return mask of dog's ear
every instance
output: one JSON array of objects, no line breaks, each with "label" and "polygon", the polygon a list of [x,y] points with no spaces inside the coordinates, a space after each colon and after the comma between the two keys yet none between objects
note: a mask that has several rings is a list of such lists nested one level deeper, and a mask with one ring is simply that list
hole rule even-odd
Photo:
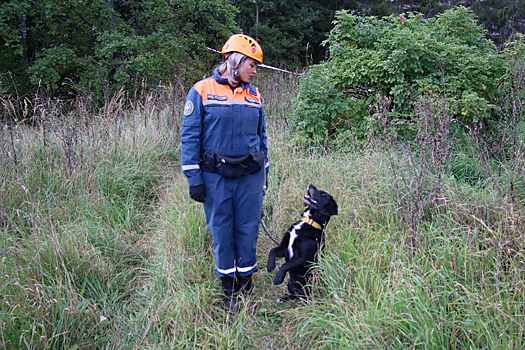
[{"label": "dog's ear", "polygon": [[330,196],[330,199],[327,204],[322,207],[321,210],[321,214],[329,216],[337,215],[338,213],[338,206],[336,202],[333,198],[334,197]]}]

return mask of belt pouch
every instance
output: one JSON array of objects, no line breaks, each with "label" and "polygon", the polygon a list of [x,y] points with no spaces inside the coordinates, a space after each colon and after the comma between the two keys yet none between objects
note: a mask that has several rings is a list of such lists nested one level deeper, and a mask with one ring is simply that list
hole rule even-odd
[{"label": "belt pouch", "polygon": [[201,168],[203,171],[212,172],[216,172],[215,166],[216,164],[216,158],[214,152],[204,151],[201,155]]},{"label": "belt pouch", "polygon": [[233,178],[238,178],[246,174],[247,167],[244,163],[247,161],[250,156],[238,156],[234,157],[223,155],[215,154],[216,158],[216,172],[223,176]]},{"label": "belt pouch", "polygon": [[260,151],[258,152],[252,153],[249,158],[245,163],[247,165],[246,174],[250,174],[255,173],[259,171],[263,168],[264,164],[264,152]]}]

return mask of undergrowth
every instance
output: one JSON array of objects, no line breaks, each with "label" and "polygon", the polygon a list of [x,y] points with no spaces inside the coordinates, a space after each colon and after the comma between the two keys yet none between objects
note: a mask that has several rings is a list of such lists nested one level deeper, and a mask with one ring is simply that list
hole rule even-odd
[{"label": "undergrowth", "polygon": [[[207,231],[202,205],[189,199],[186,179],[180,170],[179,135],[182,94],[167,90],[142,97],[137,103],[130,103],[123,91],[100,111],[84,101],[66,112],[57,101],[29,100],[30,120],[23,122],[13,111],[5,121],[0,136],[2,179],[0,186],[0,344],[7,349],[387,349],[425,348],[432,349],[522,349],[525,345],[525,306],[524,211],[519,158],[493,156],[481,132],[460,135],[447,129],[453,115],[446,112],[446,99],[421,100],[419,136],[407,144],[385,133],[371,137],[370,142],[350,143],[343,135],[330,147],[302,148],[292,141],[293,127],[287,123],[285,109],[278,107],[279,96],[268,93],[273,112],[267,116],[271,166],[269,188],[263,202],[267,212],[263,222],[273,236],[279,240],[287,228],[301,216],[303,195],[310,182],[333,195],[339,204],[339,215],[334,217],[326,230],[326,246],[316,271],[312,298],[280,305],[274,301],[285,292],[285,285],[273,286],[274,273],[265,272],[267,253],[275,245],[262,229],[258,241],[259,272],[255,273],[254,292],[237,316],[223,313],[220,281],[213,273],[212,241]],[[263,97],[272,87],[270,76],[260,80]],[[16,102],[3,100],[10,109]]]}]

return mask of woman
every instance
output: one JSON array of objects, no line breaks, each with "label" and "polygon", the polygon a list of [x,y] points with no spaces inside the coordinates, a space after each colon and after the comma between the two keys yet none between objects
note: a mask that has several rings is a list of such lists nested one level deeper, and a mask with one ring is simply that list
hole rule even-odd
[{"label": "woman", "polygon": [[188,180],[190,195],[192,199],[203,203],[208,228],[212,236],[215,264],[214,273],[220,277],[225,295],[225,310],[234,313],[238,310],[237,301],[240,293],[246,296],[251,287],[251,276],[257,269],[256,248],[264,190],[269,169],[265,117],[262,99],[258,89],[249,83],[256,73],[256,66],[262,63],[263,53],[258,43],[248,35],[236,34],[228,39],[221,51],[227,59],[214,70],[213,76],[196,83],[189,92],[185,104],[181,135],[182,169]]}]

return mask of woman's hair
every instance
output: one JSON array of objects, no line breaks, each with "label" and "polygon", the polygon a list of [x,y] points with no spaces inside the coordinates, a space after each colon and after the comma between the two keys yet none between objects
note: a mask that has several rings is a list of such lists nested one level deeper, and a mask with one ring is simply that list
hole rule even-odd
[{"label": "woman's hair", "polygon": [[227,70],[227,77],[229,81],[236,82],[240,81],[240,78],[236,78],[234,75],[234,71],[239,68],[244,61],[247,57],[243,53],[233,52],[227,55],[226,60],[220,63],[217,68],[220,76]]}]

